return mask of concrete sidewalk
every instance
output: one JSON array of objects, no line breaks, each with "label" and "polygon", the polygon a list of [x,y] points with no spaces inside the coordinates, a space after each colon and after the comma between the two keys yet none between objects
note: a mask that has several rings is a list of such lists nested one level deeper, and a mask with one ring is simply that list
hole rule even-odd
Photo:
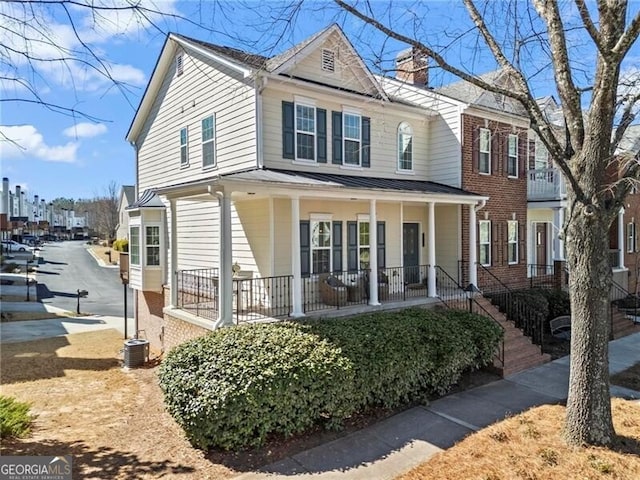
[{"label": "concrete sidewalk", "polygon": [[[384,480],[393,478],[430,458],[434,454],[453,445],[468,435],[506,417],[539,405],[565,402],[568,390],[569,356],[544,365],[474,389],[444,397],[425,407],[415,407],[362,430],[262,468],[258,471],[241,474],[235,480],[256,480],[260,479],[281,480],[294,478],[307,479]],[[614,374],[622,371],[640,361],[640,333],[609,342],[610,373]],[[612,396],[640,399],[640,392],[612,386],[611,391]]]},{"label": "concrete sidewalk", "polygon": [[[0,343],[11,343],[35,340],[77,333],[81,333],[91,331],[109,329],[116,329],[124,334],[124,321],[123,317],[106,316],[96,315],[89,315],[78,317],[62,317],[40,320],[31,320],[2,323],[0,323]],[[127,331],[129,338],[135,334],[134,318],[128,318]]]}]

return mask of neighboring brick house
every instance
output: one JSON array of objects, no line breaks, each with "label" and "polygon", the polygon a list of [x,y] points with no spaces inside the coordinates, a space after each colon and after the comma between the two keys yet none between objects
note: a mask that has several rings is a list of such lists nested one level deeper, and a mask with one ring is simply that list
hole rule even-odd
[{"label": "neighboring brick house", "polygon": [[[463,209],[459,220],[461,225],[476,223],[476,232],[461,228],[461,267],[458,275],[462,284],[472,283],[482,288],[493,282],[499,281],[506,284],[521,283],[528,275],[527,215],[528,119],[518,105],[512,101],[482,90],[464,81],[433,89],[424,83],[429,76],[425,74],[407,75],[405,71],[418,72],[427,68],[426,62],[412,56],[409,50],[399,54],[397,61],[398,76],[394,79],[382,77],[381,82],[388,93],[438,111],[441,115],[434,120],[432,144],[431,163],[437,165],[441,162],[457,162],[456,168],[448,178],[438,178],[439,181],[488,197],[488,201],[475,212],[475,219],[470,219],[472,211]],[[509,80],[499,70],[482,76],[483,80],[503,84]],[[478,262],[477,278],[469,277],[467,263]],[[476,256],[470,259],[469,241],[476,243]]]}]

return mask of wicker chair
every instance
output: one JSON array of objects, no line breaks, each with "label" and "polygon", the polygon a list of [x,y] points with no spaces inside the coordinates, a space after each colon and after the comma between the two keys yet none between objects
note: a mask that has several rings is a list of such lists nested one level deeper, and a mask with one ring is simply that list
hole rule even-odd
[{"label": "wicker chair", "polygon": [[347,286],[338,278],[332,275],[324,275],[320,277],[319,286],[320,296],[323,303],[328,305],[337,306],[342,306],[347,303],[348,295]]}]

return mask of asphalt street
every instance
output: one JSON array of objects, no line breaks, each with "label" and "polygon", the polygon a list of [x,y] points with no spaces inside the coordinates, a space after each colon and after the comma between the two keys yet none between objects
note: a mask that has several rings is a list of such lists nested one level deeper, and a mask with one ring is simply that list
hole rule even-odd
[{"label": "asphalt street", "polygon": [[[80,299],[80,309],[82,313],[110,316],[124,316],[124,289],[120,279],[118,268],[101,267],[89,253],[84,241],[48,242],[42,249],[40,254],[43,259],[38,268],[38,272],[36,276],[38,284],[38,298],[42,303],[56,306],[65,310],[76,311],[78,290],[84,290],[88,291],[88,296]],[[132,290],[127,287],[127,317],[133,317],[133,303]]]}]

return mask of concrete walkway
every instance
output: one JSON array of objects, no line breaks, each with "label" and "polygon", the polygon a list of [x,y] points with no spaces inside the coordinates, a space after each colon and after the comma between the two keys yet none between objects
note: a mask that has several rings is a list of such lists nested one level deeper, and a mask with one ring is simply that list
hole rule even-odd
[{"label": "concrete walkway", "polygon": [[[124,317],[93,315],[76,317],[61,317],[49,319],[20,321],[0,323],[0,343],[10,343],[28,341],[65,335],[105,329],[116,329],[124,334]],[[128,318],[127,332],[129,337],[133,336],[134,331],[134,318]],[[47,312],[53,307],[47,306]],[[44,304],[36,304],[41,306]]]},{"label": "concrete walkway", "polygon": [[[241,474],[235,480],[256,480],[260,479],[281,480],[294,478],[305,479],[385,480],[393,478],[430,458],[434,454],[453,445],[468,435],[510,415],[518,413],[538,405],[565,402],[568,390],[569,356],[544,365],[474,389],[444,397],[425,407],[415,407],[362,430],[267,466],[258,471]],[[614,374],[622,371],[640,361],[640,333],[610,342],[610,372]],[[640,392],[612,386],[611,391],[613,396],[640,399]]]}]

